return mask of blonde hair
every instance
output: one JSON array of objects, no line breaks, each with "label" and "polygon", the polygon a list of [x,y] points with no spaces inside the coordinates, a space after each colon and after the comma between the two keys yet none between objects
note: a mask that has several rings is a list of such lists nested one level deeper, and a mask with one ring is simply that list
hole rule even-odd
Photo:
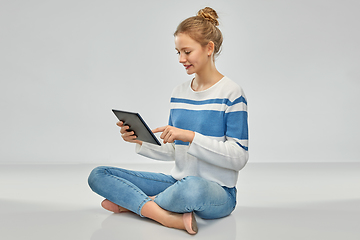
[{"label": "blonde hair", "polygon": [[189,35],[193,39],[198,42],[203,46],[206,46],[211,40],[214,44],[214,56],[220,55],[221,46],[223,41],[223,37],[221,32],[217,26],[219,25],[218,18],[216,11],[209,7],[205,7],[205,8],[198,11],[197,16],[190,17],[181,22],[178,26],[174,34],[175,37],[178,33],[183,33]]}]

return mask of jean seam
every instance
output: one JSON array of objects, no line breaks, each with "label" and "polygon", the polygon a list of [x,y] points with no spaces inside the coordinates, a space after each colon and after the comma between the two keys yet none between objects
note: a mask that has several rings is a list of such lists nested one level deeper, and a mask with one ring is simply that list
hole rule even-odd
[{"label": "jean seam", "polygon": [[140,176],[137,175],[131,172],[125,171],[122,170],[124,169],[116,168],[108,168],[110,169],[114,169],[130,175],[141,178],[154,181],[160,182],[173,184],[175,182],[167,181],[159,180],[146,177]]},{"label": "jean seam", "polygon": [[[221,186],[221,185],[217,183],[217,184],[223,188],[227,194],[228,195],[227,200],[222,203],[217,204],[213,204],[209,203],[209,206],[221,206],[225,205],[230,202],[232,202],[232,199],[233,195],[228,191]],[[235,201],[236,201],[236,200],[234,197]]]},{"label": "jean seam", "polygon": [[228,196],[227,200],[222,203],[217,204],[213,204],[209,203],[209,206],[222,206],[228,204],[229,202],[232,203],[232,198],[234,198],[234,202],[236,205],[236,200],[232,195],[232,194],[225,190],[229,196]]},{"label": "jean seam", "polygon": [[215,204],[210,203],[206,204],[203,204],[204,207],[206,207],[206,205],[212,207],[224,206],[225,205],[230,202],[231,202],[231,198],[229,197],[228,196],[227,200],[221,203]]},{"label": "jean seam", "polygon": [[141,202],[139,206],[137,212],[138,210],[138,215],[141,217],[145,217],[141,214],[141,210],[142,208],[146,203],[147,202],[151,201],[151,199],[149,198],[145,198],[147,199],[143,199],[145,200]]},{"label": "jean seam", "polygon": [[120,181],[125,184],[129,187],[131,188],[143,196],[146,196],[146,198],[142,201],[138,207],[138,216],[139,214],[142,218],[143,216],[141,214],[141,208],[140,208],[142,205],[144,201],[149,201],[151,200],[147,195],[143,193],[138,191],[137,189],[132,186],[128,184],[120,178],[116,176],[112,175],[111,174],[106,171],[108,170],[104,170],[104,173],[109,176],[116,179],[116,180]]}]

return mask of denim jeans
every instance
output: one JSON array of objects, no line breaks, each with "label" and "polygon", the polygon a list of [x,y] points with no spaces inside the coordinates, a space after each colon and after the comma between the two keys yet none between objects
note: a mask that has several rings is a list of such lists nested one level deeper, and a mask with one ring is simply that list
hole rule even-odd
[{"label": "denim jeans", "polygon": [[212,219],[224,217],[230,214],[234,209],[236,205],[236,187],[230,188],[224,186],[220,186],[218,183],[194,176],[189,176],[179,180],[174,179],[172,176],[161,173],[134,171],[112,167],[97,167],[91,173],[88,179],[89,186],[94,192],[115,203],[141,216],[141,210],[145,203],[152,200],[148,196],[156,196],[154,201],[162,208],[171,212],[182,213],[194,211],[199,217],[206,219]]}]

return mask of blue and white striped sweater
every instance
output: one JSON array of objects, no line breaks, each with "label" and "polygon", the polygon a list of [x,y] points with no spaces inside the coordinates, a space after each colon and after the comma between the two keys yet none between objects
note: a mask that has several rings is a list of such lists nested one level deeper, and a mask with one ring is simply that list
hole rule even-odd
[{"label": "blue and white striped sweater", "polygon": [[[211,88],[203,92],[194,92],[189,86],[189,82],[180,86],[174,90],[171,100],[171,107],[169,121],[169,125],[179,128],[189,130],[211,137],[224,141],[228,138],[234,139],[238,145],[248,151],[248,144],[247,101],[241,88],[229,79],[225,77]],[[186,145],[190,144],[177,140],[174,144]],[[179,95],[183,96],[181,99]]]},{"label": "blue and white striped sweater", "polygon": [[[179,128],[194,131],[210,137],[223,138],[230,137],[238,140],[237,143],[247,151],[247,145],[242,145],[240,140],[248,140],[247,111],[243,110],[237,111],[225,111],[231,106],[242,103],[247,104],[245,98],[242,96],[232,102],[228,99],[213,99],[197,101],[186,99],[172,98],[170,103],[183,103],[181,107],[177,104],[176,108],[171,108],[170,114],[169,125]],[[216,109],[208,110],[207,107],[211,104],[219,104],[222,109],[214,110]],[[189,109],[189,105],[196,105],[199,110]],[[190,143],[185,143],[179,140],[174,143],[179,144],[187,145]],[[200,104],[203,108],[201,110]]]},{"label": "blue and white striped sweater", "polygon": [[175,160],[176,163],[171,173],[174,178],[179,179],[188,176],[198,176],[203,177],[209,180],[215,181],[224,186],[232,187],[236,185],[239,170],[244,167],[248,159],[248,144],[247,101],[242,89],[234,82],[225,76],[224,78],[210,88],[204,91],[196,92],[191,89],[191,81],[186,82],[175,88],[172,94],[169,121],[169,125],[179,128],[194,131],[196,136],[191,144],[177,140],[174,144],[165,144],[160,147],[154,145],[143,143],[142,147],[137,148],[137,153],[159,160]]}]

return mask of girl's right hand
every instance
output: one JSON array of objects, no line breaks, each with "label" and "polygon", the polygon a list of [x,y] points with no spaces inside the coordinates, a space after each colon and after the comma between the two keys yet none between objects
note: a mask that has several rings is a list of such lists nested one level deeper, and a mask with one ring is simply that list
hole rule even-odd
[{"label": "girl's right hand", "polygon": [[137,138],[134,132],[135,131],[127,131],[130,127],[128,125],[124,125],[122,121],[118,121],[116,125],[120,127],[120,130],[121,136],[123,139],[123,140],[128,142],[135,143],[142,145],[142,141],[135,139]]}]

